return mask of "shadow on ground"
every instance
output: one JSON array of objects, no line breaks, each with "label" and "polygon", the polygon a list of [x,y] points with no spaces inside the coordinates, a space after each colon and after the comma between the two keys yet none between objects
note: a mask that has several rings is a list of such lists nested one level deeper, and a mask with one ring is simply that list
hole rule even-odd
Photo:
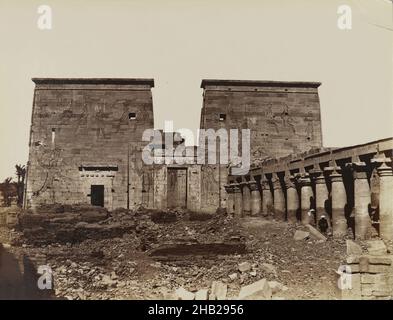
[{"label": "shadow on ground", "polygon": [[37,285],[37,281],[39,276],[33,263],[25,254],[18,258],[8,251],[0,243],[0,300],[32,300],[53,299],[54,295],[53,290],[40,290]]}]

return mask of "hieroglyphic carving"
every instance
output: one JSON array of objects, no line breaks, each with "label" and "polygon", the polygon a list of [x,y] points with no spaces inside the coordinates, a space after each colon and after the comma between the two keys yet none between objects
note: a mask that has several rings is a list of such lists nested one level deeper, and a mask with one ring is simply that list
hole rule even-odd
[{"label": "hieroglyphic carving", "polygon": [[278,134],[279,132],[279,128],[277,123],[273,112],[272,103],[269,103],[267,107],[265,113],[266,123],[269,129],[270,129],[271,126],[273,126],[275,133]]},{"label": "hieroglyphic carving", "polygon": [[35,197],[39,196],[41,193],[53,188],[54,181],[61,179],[59,178],[67,179],[71,179],[66,176],[61,174],[61,170],[60,168],[64,166],[64,162],[61,156],[61,148],[54,148],[54,149],[43,146],[40,146],[37,152],[41,152],[39,156],[37,156],[37,161],[38,165],[42,168],[45,178],[42,184],[37,190],[33,191],[32,196]]},{"label": "hieroglyphic carving", "polygon": [[202,182],[202,190],[204,191],[205,199],[205,203],[209,205],[216,205],[217,199],[216,193],[217,193],[218,180],[216,176],[216,168],[208,165],[207,166],[203,166],[202,171],[203,175]]},{"label": "hieroglyphic carving", "polygon": [[281,118],[282,123],[285,128],[289,128],[291,132],[291,133],[296,134],[295,123],[294,125],[294,120],[290,114],[288,105],[285,103],[284,102],[281,114],[279,117]]},{"label": "hieroglyphic carving", "polygon": [[289,106],[285,103],[282,104],[281,111],[278,115],[273,112],[273,106],[271,102],[266,109],[265,115],[266,119],[266,123],[269,125],[273,125],[275,130],[276,135],[282,131],[286,131],[288,135],[296,134],[296,124],[294,118],[290,115]]},{"label": "hieroglyphic carving", "polygon": [[96,105],[94,109],[95,112],[93,116],[93,126],[95,127],[96,131],[96,137],[99,138],[100,138],[101,135],[105,140],[106,136],[105,125],[105,120],[108,116],[108,113],[105,112],[104,108],[101,107]]},{"label": "hieroglyphic carving", "polygon": [[313,116],[311,112],[308,112],[307,116],[305,119],[306,123],[307,121],[306,131],[305,129],[306,136],[308,140],[312,141],[314,137],[314,125]]}]

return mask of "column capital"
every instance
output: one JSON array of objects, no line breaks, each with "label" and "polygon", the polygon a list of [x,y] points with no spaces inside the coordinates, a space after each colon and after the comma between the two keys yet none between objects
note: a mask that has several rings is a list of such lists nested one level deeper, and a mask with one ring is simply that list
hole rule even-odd
[{"label": "column capital", "polygon": [[234,193],[234,186],[231,184],[227,185],[224,185],[224,187],[227,193]]},{"label": "column capital", "polygon": [[262,190],[270,190],[270,188],[269,181],[267,179],[263,179],[262,181],[261,179],[261,184]]},{"label": "column capital", "polygon": [[333,176],[342,175],[342,168],[339,166],[328,166],[323,169],[325,174],[328,175]]},{"label": "column capital", "polygon": [[393,170],[391,166],[392,163],[391,162],[389,163],[384,162],[379,166],[377,168],[378,175],[381,177],[384,176],[392,176],[393,174]]},{"label": "column capital", "polygon": [[241,188],[239,183],[235,183],[233,184],[232,185],[233,193],[239,193],[241,192]]},{"label": "column capital", "polygon": [[345,167],[358,172],[367,170],[367,166],[365,162],[361,161],[356,161],[358,162],[353,162],[347,163],[346,162]]},{"label": "column capital", "polygon": [[286,175],[285,178],[285,185],[287,189],[291,188],[295,188],[296,178],[292,175]]},{"label": "column capital", "polygon": [[281,188],[281,183],[279,178],[277,174],[275,172],[272,176],[273,189]]},{"label": "column capital", "polygon": [[301,187],[306,186],[310,186],[311,184],[311,180],[310,175],[307,171],[306,173],[298,174],[296,176],[297,180]]},{"label": "column capital", "polygon": [[385,172],[388,173],[391,169],[392,171],[392,159],[387,157],[383,155],[372,159],[371,160],[372,165],[377,169],[378,174],[383,173],[386,175]]},{"label": "column capital", "polygon": [[329,170],[330,174],[330,179],[332,183],[335,182],[342,182],[343,180],[342,172],[341,168],[337,167],[330,171]]},{"label": "column capital", "polygon": [[249,183],[247,182],[240,182],[239,185],[241,189],[244,189],[246,186],[248,188],[249,187]]},{"label": "column capital", "polygon": [[354,179],[367,179],[367,166],[365,162],[359,161],[357,162],[353,162],[345,164],[345,168],[346,168],[350,169],[353,175]]},{"label": "column capital", "polygon": [[335,171],[337,171],[336,168],[338,167],[334,166],[327,166],[323,168],[324,173],[326,174],[330,174]]},{"label": "column capital", "polygon": [[317,169],[312,169],[314,170],[310,170],[311,179],[317,184],[320,184],[325,183],[325,178],[324,171]]},{"label": "column capital", "polygon": [[250,180],[248,183],[248,185],[251,191],[255,191],[258,190],[258,186],[256,181],[254,180]]}]

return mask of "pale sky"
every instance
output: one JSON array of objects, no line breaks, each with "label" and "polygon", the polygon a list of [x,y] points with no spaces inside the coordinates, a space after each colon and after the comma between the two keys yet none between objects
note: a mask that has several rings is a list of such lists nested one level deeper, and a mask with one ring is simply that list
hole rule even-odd
[{"label": "pale sky", "polygon": [[[156,128],[163,127],[164,120],[173,120],[176,128],[198,129],[202,102],[202,90],[200,84],[202,78],[301,81],[321,81],[320,94],[324,146],[346,146],[393,136],[392,82],[392,42],[393,38],[392,3],[387,0],[257,0],[228,1],[208,0],[72,1],[28,1],[0,0],[0,151],[0,180],[14,175],[14,164],[27,162],[29,130],[34,86],[31,77],[146,77],[155,79],[153,98]],[[38,30],[37,23],[39,16],[37,10],[40,5],[48,5],[52,8],[53,30]],[[339,30],[337,7],[347,3],[352,9],[352,30]]]}]

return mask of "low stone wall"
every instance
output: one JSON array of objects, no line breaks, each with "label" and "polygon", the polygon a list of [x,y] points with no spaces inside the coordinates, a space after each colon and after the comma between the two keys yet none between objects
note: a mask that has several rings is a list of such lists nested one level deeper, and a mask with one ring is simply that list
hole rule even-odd
[{"label": "low stone wall", "polygon": [[387,253],[386,247],[382,241],[377,240],[375,241],[368,241],[368,252],[355,255],[351,254],[347,257],[346,264],[346,271],[351,273],[346,276],[346,285],[344,284],[341,291],[342,295],[342,299],[349,300],[388,300],[393,299],[393,255]]}]

